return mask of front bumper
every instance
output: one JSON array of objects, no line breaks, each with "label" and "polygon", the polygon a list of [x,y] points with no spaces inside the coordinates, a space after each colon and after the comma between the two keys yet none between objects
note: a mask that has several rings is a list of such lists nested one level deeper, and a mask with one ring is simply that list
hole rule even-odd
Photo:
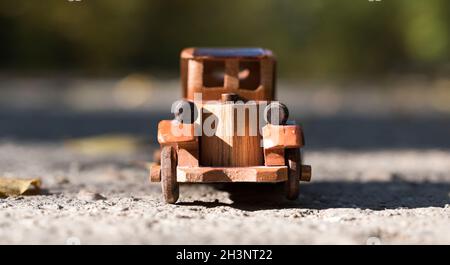
[{"label": "front bumper", "polygon": [[[188,183],[213,183],[236,182],[251,182],[274,183],[287,181],[288,177],[288,166],[255,166],[253,167],[177,167],[177,182]],[[160,182],[160,165],[153,165],[150,170],[150,178],[151,182]],[[311,176],[311,167],[304,164],[298,181],[309,181]]]}]

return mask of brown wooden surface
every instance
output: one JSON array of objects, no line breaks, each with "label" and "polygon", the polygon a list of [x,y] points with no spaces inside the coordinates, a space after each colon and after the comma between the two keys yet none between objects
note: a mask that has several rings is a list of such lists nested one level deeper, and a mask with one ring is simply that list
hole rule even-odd
[{"label": "brown wooden surface", "polygon": [[232,90],[239,89],[239,62],[236,58],[232,60],[226,60],[225,63],[224,87]]},{"label": "brown wooden surface", "polygon": [[281,166],[269,167],[262,166],[258,167],[177,167],[177,182],[191,182],[193,183],[198,182],[279,182],[286,181],[287,179],[288,170],[286,166]]},{"label": "brown wooden surface", "polygon": [[277,148],[279,149],[264,149],[264,160],[265,166],[279,166],[284,165],[286,164],[285,157],[285,149],[281,148]]},{"label": "brown wooden surface", "polygon": [[188,76],[188,68],[189,60],[187,59],[181,58],[180,61],[180,79],[182,91],[182,94],[183,98],[187,98]]},{"label": "brown wooden surface", "polygon": [[[161,145],[178,143],[179,142],[185,142],[196,141],[198,137],[194,136],[194,132],[195,124],[185,124],[179,123],[174,120],[161,120],[158,125],[158,141]],[[182,135],[174,135],[173,132],[177,130],[180,132],[187,132]]]},{"label": "brown wooden surface", "polygon": [[300,126],[296,125],[274,125],[268,124],[263,127],[263,144],[265,149],[278,148],[299,148],[304,145],[303,140],[302,130]]},{"label": "brown wooden surface", "polygon": [[300,180],[301,181],[309,182],[311,180],[312,174],[312,169],[310,165],[302,165],[302,169],[301,173]]},{"label": "brown wooden surface", "polygon": [[188,142],[178,143],[177,148],[178,162],[178,166],[185,166],[198,167],[199,165],[199,143],[198,141],[194,141],[192,142]]},{"label": "brown wooden surface", "polygon": [[175,148],[172,146],[163,146],[161,152],[161,168],[160,166],[161,174],[160,172],[161,178],[161,185],[163,197],[166,203],[174,203],[178,200],[179,194],[179,185],[177,181],[177,157]]},{"label": "brown wooden surface", "polygon": [[194,93],[202,93],[203,89],[203,62],[198,60],[188,60],[187,67],[186,71],[187,81],[186,91],[187,99],[194,100]]},{"label": "brown wooden surface", "polygon": [[[275,90],[275,59],[270,51],[262,52],[260,56],[230,56],[219,57],[209,56],[194,56],[195,52],[195,48],[190,48],[182,51],[180,64],[181,74],[181,80],[183,92],[183,96],[192,101],[195,93],[201,93],[203,100],[220,100],[223,93],[236,93],[242,100],[262,100],[269,101],[274,100]],[[217,78],[216,73],[210,67],[217,67],[223,63],[224,65],[224,75],[218,84],[214,85],[213,79]],[[250,73],[249,78],[245,78],[244,75],[239,76],[241,68]],[[255,63],[259,68],[254,67]]]},{"label": "brown wooden surface", "polygon": [[286,196],[288,200],[294,200],[298,198],[301,172],[302,168],[301,163],[301,156],[299,148],[295,148],[291,149],[287,149],[285,152],[286,159],[288,166],[288,178],[285,184]]},{"label": "brown wooden surface", "polygon": [[[149,177],[151,182],[159,182],[161,181],[160,172],[160,165],[152,165],[150,169],[150,175]],[[301,175],[299,181],[303,181],[308,182],[311,180],[311,166],[307,165],[302,165],[301,171]]]},{"label": "brown wooden surface", "polygon": [[232,89],[223,88],[223,87],[200,88],[189,88],[187,92],[187,99],[192,100],[194,99],[194,93],[202,93],[202,100],[221,100],[221,95],[225,93],[230,93],[230,92],[238,94],[240,98],[246,101],[249,100],[261,101],[259,100],[269,101],[273,100],[272,93],[267,91],[263,86],[259,86],[256,90]]},{"label": "brown wooden surface", "polygon": [[[253,137],[249,128],[251,123],[249,120],[249,111],[242,106],[239,107],[243,109],[242,113],[245,113],[245,123],[244,130],[240,137],[238,134],[238,120],[236,117],[236,106],[232,104],[212,103],[202,105],[208,111],[203,111],[203,124],[212,118],[209,116],[215,116],[219,122],[215,125],[216,130],[214,135],[210,136],[205,131],[200,138],[200,166],[236,167],[240,166],[244,167],[249,166],[263,166],[263,150],[260,145],[261,137],[257,125],[258,118],[256,121],[256,125]],[[258,115],[258,110],[255,114]]]},{"label": "brown wooden surface", "polygon": [[160,165],[152,165],[150,168],[150,172],[149,177],[151,182],[159,182],[161,181],[160,170],[161,170]]}]

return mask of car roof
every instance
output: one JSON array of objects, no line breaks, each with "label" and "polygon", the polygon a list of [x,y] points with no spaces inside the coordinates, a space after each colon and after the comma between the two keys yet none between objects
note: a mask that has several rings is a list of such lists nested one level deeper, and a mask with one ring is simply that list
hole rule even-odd
[{"label": "car roof", "polygon": [[229,59],[233,58],[240,59],[259,59],[273,57],[272,51],[266,49],[253,47],[243,48],[212,48],[202,47],[200,48],[188,48],[184,49],[181,53],[181,58],[186,59],[215,59],[213,58],[222,59]]}]

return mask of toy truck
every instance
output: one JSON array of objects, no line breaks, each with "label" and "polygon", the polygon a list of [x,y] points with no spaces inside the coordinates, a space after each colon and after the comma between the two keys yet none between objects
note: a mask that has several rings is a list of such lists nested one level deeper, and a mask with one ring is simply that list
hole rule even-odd
[{"label": "toy truck", "polygon": [[301,127],[288,119],[289,113],[288,108],[282,103],[275,101],[276,61],[270,50],[259,48],[186,48],[181,53],[181,79],[183,98],[172,105],[174,120],[161,120],[158,125],[158,141],[161,147],[160,154],[160,164],[153,165],[150,170],[150,181],[161,183],[163,197],[166,203],[176,203],[179,197],[179,183],[214,183],[233,182],[284,183],[286,197],[292,201],[298,198],[300,181],[311,181],[311,167],[303,164],[300,150],[304,145],[304,135]]}]

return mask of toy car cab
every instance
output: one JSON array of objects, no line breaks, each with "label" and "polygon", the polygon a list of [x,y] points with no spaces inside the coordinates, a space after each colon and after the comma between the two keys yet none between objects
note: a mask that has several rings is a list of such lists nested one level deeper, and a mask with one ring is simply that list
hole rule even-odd
[{"label": "toy car cab", "polygon": [[302,165],[301,149],[304,144],[303,128],[288,120],[289,113],[287,107],[275,100],[276,66],[275,58],[270,50],[259,48],[186,48],[181,53],[181,78],[183,98],[172,105],[174,120],[161,120],[158,125],[158,141],[161,146],[160,165],[153,165],[150,171],[150,181],[161,182],[164,200],[168,203],[175,203],[179,196],[179,183],[255,182],[285,183],[286,198],[293,200],[299,195],[299,181],[309,181],[311,176],[311,166]]}]

